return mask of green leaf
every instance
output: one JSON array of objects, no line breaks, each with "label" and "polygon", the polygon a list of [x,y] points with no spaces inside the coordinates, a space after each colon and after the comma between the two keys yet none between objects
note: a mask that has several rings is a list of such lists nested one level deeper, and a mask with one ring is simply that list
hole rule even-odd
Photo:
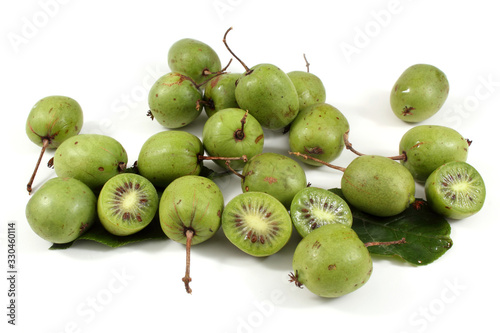
[{"label": "green leaf", "polygon": [[63,244],[53,244],[50,248],[51,250],[58,249],[66,249],[71,247],[76,242],[83,240],[98,242],[112,248],[115,248],[129,244],[147,240],[156,239],[162,240],[167,239],[167,237],[161,228],[159,220],[156,216],[149,225],[139,232],[135,234],[127,236],[115,236],[110,233],[103,227],[99,221],[96,221],[88,231],[72,242]]},{"label": "green leaf", "polygon": [[[422,199],[416,199],[415,203],[403,212],[395,216],[389,217],[378,217],[364,213],[355,208],[350,205],[353,215],[353,223],[352,227],[364,243],[394,241],[405,238],[406,242],[404,244],[392,245],[385,245],[368,246],[369,253],[385,256],[394,256],[399,257],[408,262],[415,265],[426,265],[431,263],[439,258],[447,251],[451,248],[453,243],[450,237],[451,227],[447,220],[434,212],[429,208],[426,201]],[[340,189],[331,189],[329,190],[344,198]]]}]

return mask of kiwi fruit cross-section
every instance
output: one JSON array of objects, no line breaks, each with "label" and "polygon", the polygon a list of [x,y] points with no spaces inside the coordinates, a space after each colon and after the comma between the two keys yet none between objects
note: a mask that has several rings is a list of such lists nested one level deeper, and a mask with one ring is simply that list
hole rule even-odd
[{"label": "kiwi fruit cross-section", "polygon": [[222,216],[222,226],[224,233],[231,243],[247,254],[257,257],[265,257],[276,253],[283,248],[290,239],[293,227],[292,222],[287,210],[280,201],[268,194],[261,192],[247,192],[238,195],[228,202]]},{"label": "kiwi fruit cross-section", "polygon": [[425,192],[427,201],[432,210],[446,217],[453,219],[462,219],[475,214],[480,211],[484,203],[486,195],[486,191],[483,179],[477,170],[471,165],[466,162],[460,161],[455,161],[444,164],[431,173],[425,184]]},{"label": "kiwi fruit cross-section", "polygon": [[338,195],[325,189],[314,187],[306,187],[296,194],[292,202],[290,209],[290,213],[293,224],[301,236],[304,237],[314,230],[326,224],[339,223],[350,227],[353,222],[353,218],[352,213],[347,203]]},{"label": "kiwi fruit cross-section", "polygon": [[99,195],[97,208],[100,221],[104,228],[113,235],[121,236],[125,236],[133,234],[145,228],[153,219],[158,208],[159,200],[157,192],[152,183],[144,177],[137,174],[129,173],[123,173],[113,177],[105,183]]}]

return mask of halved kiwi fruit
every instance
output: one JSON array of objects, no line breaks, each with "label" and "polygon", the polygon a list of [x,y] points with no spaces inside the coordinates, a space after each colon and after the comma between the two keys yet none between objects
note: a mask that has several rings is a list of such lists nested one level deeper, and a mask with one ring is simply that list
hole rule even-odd
[{"label": "halved kiwi fruit", "polygon": [[157,190],[149,180],[144,177],[137,174],[129,173],[124,173],[115,176],[108,180],[103,187],[100,192],[97,205],[98,216],[104,228],[113,235],[124,236],[133,234],[145,228],[152,220],[157,212],[159,201]]},{"label": "halved kiwi fruit", "polygon": [[222,217],[222,226],[224,233],[231,243],[247,254],[257,257],[262,257],[271,255],[276,253],[285,246],[290,239],[293,227],[292,222],[287,210],[280,201],[268,194],[261,192],[248,192],[238,195],[228,202],[224,210]]},{"label": "halved kiwi fruit", "polygon": [[292,201],[290,209],[290,213],[293,224],[301,236],[304,237],[315,229],[327,224],[339,223],[350,227],[353,222],[353,218],[352,213],[347,203],[338,195],[325,189],[314,187],[307,187],[298,192]]},{"label": "halved kiwi fruit", "polygon": [[468,163],[460,161],[455,161],[444,164],[432,172],[426,181],[425,186],[425,192],[427,201],[432,210],[446,217],[453,219],[462,219],[475,214],[480,211],[485,201],[486,191],[484,182],[478,171]]}]

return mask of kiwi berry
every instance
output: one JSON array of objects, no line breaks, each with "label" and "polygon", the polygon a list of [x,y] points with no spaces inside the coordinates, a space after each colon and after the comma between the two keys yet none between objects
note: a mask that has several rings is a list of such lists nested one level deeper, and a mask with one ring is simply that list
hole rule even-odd
[{"label": "kiwi berry", "polygon": [[486,195],[486,189],[483,179],[477,170],[471,165],[466,162],[461,161],[447,162],[431,173],[427,179],[425,185],[425,192],[427,201],[431,209],[444,216],[453,219],[462,219],[475,214],[480,211],[484,203]]},{"label": "kiwi berry", "polygon": [[364,244],[350,227],[340,224],[329,224],[313,231],[300,241],[293,255],[293,272],[290,276],[297,286],[305,285],[311,292],[319,296],[331,298],[343,296],[356,290],[365,285],[371,275],[373,268],[371,256]]},{"label": "kiwi berry", "polygon": [[46,240],[53,243],[59,244],[72,242],[91,227],[96,219],[97,215],[96,208],[96,197],[92,190],[82,182],[73,178],[69,178],[55,177],[48,180],[30,197],[25,210],[27,220],[31,228],[37,235]]},{"label": "kiwi berry", "polygon": [[107,135],[93,134],[78,134],[64,141],[56,150],[53,159],[53,164],[56,174],[60,177],[70,177],[75,178],[83,182],[94,190],[100,189],[105,184],[107,180],[123,171],[126,167],[128,160],[127,154],[123,146],[115,139]]},{"label": "kiwi berry", "polygon": [[286,209],[289,209],[292,200],[296,193],[307,186],[307,181],[305,172],[298,162],[291,158],[277,153],[266,152],[261,154],[256,155],[249,160],[243,168],[241,178],[241,187],[243,192],[264,192],[273,196],[279,200],[284,205]]},{"label": "kiwi berry", "polygon": [[290,239],[293,227],[290,217],[287,210],[280,201],[268,194],[260,192],[246,192],[238,195],[228,202],[222,215],[222,229],[229,241],[242,251],[256,257],[262,257],[269,256],[276,253],[285,246]]},{"label": "kiwi berry", "polygon": [[80,105],[72,98],[64,96],[48,96],[38,101],[32,108],[28,116],[26,123],[26,134],[31,141],[42,148],[39,157],[32,175],[27,185],[28,192],[31,193],[34,179],[46,149],[54,149],[60,146],[63,141],[72,136],[79,134],[83,124],[83,113]]},{"label": "kiwi berry", "polygon": [[156,190],[152,183],[144,177],[137,174],[129,173],[124,173],[115,176],[108,180],[101,190],[98,199],[97,212],[102,225],[109,232],[114,235],[121,236],[125,236],[133,234],[143,229],[151,222],[155,215],[158,208],[159,198]]},{"label": "kiwi berry", "polygon": [[161,197],[159,207],[159,217],[162,230],[169,238],[179,243],[186,245],[186,273],[182,280],[188,293],[192,292],[189,283],[191,282],[190,271],[190,259],[191,245],[195,245],[203,242],[213,237],[220,227],[221,223],[221,217],[224,206],[224,199],[222,193],[219,188],[214,182],[207,178],[195,175],[186,175],[172,181],[164,191]]},{"label": "kiwi berry", "polygon": [[334,193],[325,189],[314,187],[306,187],[298,192],[292,201],[290,209],[290,213],[293,224],[301,236],[304,237],[312,231],[326,224],[338,223],[346,225],[350,227],[353,222],[353,218],[352,213],[347,203],[341,197]]}]

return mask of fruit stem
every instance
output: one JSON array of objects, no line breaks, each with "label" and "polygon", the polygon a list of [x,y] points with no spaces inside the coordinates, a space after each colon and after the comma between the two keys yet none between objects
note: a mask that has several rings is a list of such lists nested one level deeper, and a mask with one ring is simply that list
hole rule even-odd
[{"label": "fruit stem", "polygon": [[234,54],[234,53],[229,47],[226,41],[227,34],[234,28],[230,27],[225,33],[223,38],[223,42],[226,47],[233,57],[236,58],[245,69],[247,75],[251,73],[252,72],[244,62],[238,57]]},{"label": "fruit stem", "polygon": [[33,173],[27,185],[27,191],[28,191],[30,195],[32,191],[32,185],[34,181],[37,171],[41,162],[43,156],[47,148],[50,143],[50,140],[47,138],[43,138],[42,142],[43,144],[40,154]]},{"label": "fruit stem", "polygon": [[362,156],[366,154],[361,153],[354,149],[352,145],[348,139],[349,135],[349,131],[346,131],[343,136],[345,146],[347,150],[349,150],[359,156]]},{"label": "fruit stem", "polygon": [[290,155],[295,155],[301,157],[305,159],[309,159],[317,162],[334,169],[344,172],[346,169],[346,168],[334,165],[321,160],[305,154],[303,154],[299,152],[289,152]]},{"label": "fruit stem", "polygon": [[403,237],[402,239],[394,241],[382,242],[368,242],[364,244],[366,246],[364,247],[377,246],[385,246],[402,244],[406,243],[406,239]]},{"label": "fruit stem", "polygon": [[244,127],[245,123],[246,125],[246,119],[248,115],[248,110],[247,110],[244,115],[240,122],[241,122],[241,129],[236,130],[234,134],[234,138],[239,141],[243,140],[245,138]]},{"label": "fruit stem", "polygon": [[228,160],[226,160],[225,164],[229,171],[230,171],[234,174],[242,179],[246,179],[244,178],[246,177],[241,174],[235,171],[230,165],[230,161]]},{"label": "fruit stem", "polygon": [[303,56],[306,63],[307,74],[308,72],[309,74],[309,68],[310,64],[307,59],[305,54],[304,52]]},{"label": "fruit stem", "polygon": [[192,289],[190,288],[189,284],[192,280],[190,276],[190,254],[192,239],[194,235],[194,231],[190,229],[187,229],[185,233],[186,237],[187,237],[186,244],[186,268],[185,275],[182,279],[185,285],[186,292],[190,294],[192,293]]},{"label": "fruit stem", "polygon": [[229,157],[211,156],[207,156],[199,155],[198,158],[200,160],[226,160],[226,162],[233,160],[242,160],[245,162],[249,161],[248,160],[246,155],[242,155],[241,157]]}]

